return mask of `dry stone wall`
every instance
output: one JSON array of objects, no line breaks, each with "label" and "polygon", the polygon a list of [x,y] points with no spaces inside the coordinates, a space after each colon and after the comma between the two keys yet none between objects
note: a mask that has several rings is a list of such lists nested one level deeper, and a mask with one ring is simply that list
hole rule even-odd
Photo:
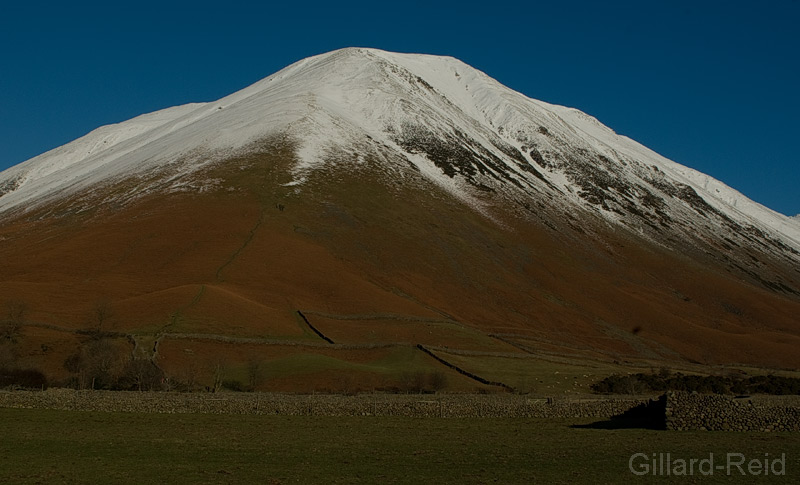
[{"label": "dry stone wall", "polygon": [[666,429],[671,430],[722,430],[745,431],[800,431],[800,396],[757,396],[742,398],[735,398],[727,396],[668,391],[666,395]]},{"label": "dry stone wall", "polygon": [[622,413],[647,401],[643,398],[537,399],[506,394],[488,395],[464,395],[374,394],[350,396],[334,395],[301,395],[258,393],[188,393],[96,391],[80,391],[65,389],[51,389],[44,391],[0,391],[0,407],[119,412],[247,414],[343,416],[392,416],[460,418],[475,417],[608,418]]},{"label": "dry stone wall", "polygon": [[335,395],[303,395],[260,393],[190,393],[95,391],[79,391],[68,389],[50,389],[43,391],[0,391],[0,407],[113,412],[185,413],[339,416],[387,416],[465,418],[587,418],[636,417],[638,410],[661,415],[658,421],[669,430],[800,431],[800,396],[757,396],[741,399],[724,396],[669,391],[657,402],[644,397],[537,398],[507,394],[472,395],[368,394],[351,396]]}]

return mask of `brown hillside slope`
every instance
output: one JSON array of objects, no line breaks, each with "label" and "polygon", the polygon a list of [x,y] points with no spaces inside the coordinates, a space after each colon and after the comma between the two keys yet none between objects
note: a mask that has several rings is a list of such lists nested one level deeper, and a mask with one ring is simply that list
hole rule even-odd
[{"label": "brown hillside slope", "polygon": [[[414,345],[499,357],[564,356],[581,361],[683,364],[741,364],[778,368],[800,368],[800,300],[741,280],[720,264],[661,248],[586,215],[546,225],[538,222],[548,214],[524,215],[489,205],[484,215],[470,209],[412,172],[390,180],[366,166],[313,172],[302,187],[290,185],[291,154],[281,147],[260,154],[226,161],[193,176],[201,189],[145,195],[124,204],[108,204],[107,195],[136,189],[127,182],[5,219],[0,226],[0,302],[24,302],[26,324],[17,357],[21,363],[46,369],[55,379],[69,376],[62,364],[66,349],[39,351],[39,340],[49,339],[48,348],[74,346],[85,337],[70,332],[98,328],[155,346],[147,354],[177,378],[190,365],[199,365],[207,382],[214,361],[229,360],[244,381],[242,346],[220,338],[248,339],[250,358],[261,344],[275,365],[272,381],[280,389],[309,389],[309,379],[329,383],[336,371],[378,387],[384,373],[398,379],[404,368],[450,371],[428,356],[415,354]],[[373,357],[392,365],[359,363],[358,349],[391,344],[405,357]],[[315,355],[312,374],[302,372],[304,355]],[[450,376],[455,388],[469,388],[469,378]],[[54,329],[43,335],[46,326],[59,328],[64,338],[53,340]],[[277,365],[277,355],[291,356],[293,364]],[[187,354],[200,360],[189,364]]]}]

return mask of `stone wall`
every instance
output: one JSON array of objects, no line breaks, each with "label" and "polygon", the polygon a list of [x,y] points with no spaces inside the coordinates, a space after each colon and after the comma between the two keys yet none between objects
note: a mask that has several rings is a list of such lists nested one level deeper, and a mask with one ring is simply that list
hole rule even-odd
[{"label": "stone wall", "polygon": [[558,398],[540,399],[507,394],[473,395],[368,394],[351,396],[333,395],[302,395],[259,393],[190,393],[94,391],[80,391],[65,389],[51,389],[44,391],[0,391],[0,407],[120,412],[246,414],[351,416],[467,417],[610,418],[648,401],[646,398],[606,397],[575,399]]},{"label": "stone wall", "polygon": [[668,391],[666,395],[666,429],[671,430],[722,430],[745,431],[800,431],[800,396],[758,396],[743,398],[735,398],[727,396]]},{"label": "stone wall", "polygon": [[536,398],[507,394],[469,395],[447,394],[365,394],[352,396],[334,395],[303,395],[260,393],[189,393],[98,391],[79,391],[68,389],[49,389],[44,391],[0,391],[0,407],[116,412],[188,413],[284,415],[350,416],[394,416],[460,418],[623,418],[641,419],[643,413],[652,417],[669,430],[800,431],[800,396],[756,396],[739,399],[733,397],[669,391],[657,401],[642,397]]}]

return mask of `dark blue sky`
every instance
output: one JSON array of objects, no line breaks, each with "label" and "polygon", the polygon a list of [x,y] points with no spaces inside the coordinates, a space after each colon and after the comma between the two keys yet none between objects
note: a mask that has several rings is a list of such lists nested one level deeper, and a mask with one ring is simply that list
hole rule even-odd
[{"label": "dark blue sky", "polygon": [[212,2],[31,2],[4,7],[0,15],[0,170],[75,139],[101,125],[122,121],[143,113],[183,103],[214,100],[242,88],[302,58],[343,47],[356,46],[455,56],[530,97],[581,109],[617,131],[678,162],[714,176],[766,206],[789,215],[800,213],[800,157],[794,147],[800,135],[800,2],[793,0],[758,2],[716,1],[610,1],[378,2]]}]

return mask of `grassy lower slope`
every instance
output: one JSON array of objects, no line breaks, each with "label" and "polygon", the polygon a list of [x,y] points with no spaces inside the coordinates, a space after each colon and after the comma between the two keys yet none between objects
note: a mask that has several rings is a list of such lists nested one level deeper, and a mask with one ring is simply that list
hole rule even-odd
[{"label": "grassy lower slope", "polygon": [[[0,365],[41,368],[53,381],[68,382],[65,359],[102,332],[112,334],[124,357],[150,358],[176,380],[194,380],[206,387],[220,365],[232,369],[227,377],[244,383],[248,360],[265,361],[275,389],[314,390],[338,381],[362,382],[368,390],[409,372],[445,372],[452,390],[463,390],[461,374],[435,360],[402,350],[406,358],[361,360],[374,347],[414,348],[417,344],[451,353],[453,364],[473,374],[523,390],[545,391],[585,389],[590,382],[565,383],[527,355],[584,359],[586,368],[616,369],[721,364],[790,369],[800,368],[800,301],[745,283],[715,267],[637,239],[630,233],[601,224],[590,215],[566,225],[547,214],[495,206],[487,195],[484,214],[471,209],[408,167],[391,174],[376,160],[336,162],[304,175],[305,183],[296,185],[291,145],[276,142],[262,151],[210,165],[180,186],[127,201],[111,196],[138,193],[132,180],[2,222],[0,231],[0,312],[7,303],[22,302],[27,309],[17,335],[0,344]],[[589,375],[579,361],[570,372],[577,376]]]}]

